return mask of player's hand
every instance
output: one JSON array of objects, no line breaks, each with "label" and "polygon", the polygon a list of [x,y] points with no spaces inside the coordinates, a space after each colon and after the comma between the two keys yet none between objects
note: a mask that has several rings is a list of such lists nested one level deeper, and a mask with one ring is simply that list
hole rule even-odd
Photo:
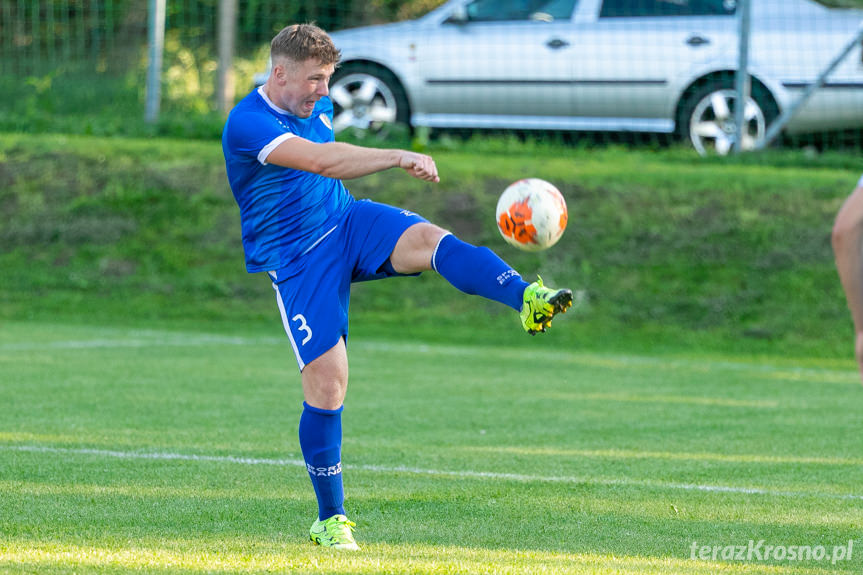
[{"label": "player's hand", "polygon": [[409,174],[414,177],[422,180],[436,183],[440,181],[434,160],[429,156],[412,152],[404,151],[400,158],[399,167],[403,169]]}]

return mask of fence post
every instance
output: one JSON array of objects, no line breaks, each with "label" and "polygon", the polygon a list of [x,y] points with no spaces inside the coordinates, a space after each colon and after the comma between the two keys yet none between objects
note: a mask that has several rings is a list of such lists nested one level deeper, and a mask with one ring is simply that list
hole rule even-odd
[{"label": "fence post", "polygon": [[149,52],[145,118],[148,123],[153,123],[158,120],[161,94],[161,74],[164,45],[166,9],[166,0],[149,0],[148,4],[149,14],[148,22]]},{"label": "fence post", "polygon": [[740,153],[743,149],[746,127],[745,108],[749,98],[751,84],[748,67],[750,36],[751,6],[750,0],[738,0],[739,20],[739,41],[738,64],[735,79],[735,120],[736,136],[733,147],[734,153]]},{"label": "fence post", "polygon": [[220,0],[219,8],[218,39],[218,70],[216,92],[218,110],[225,114],[229,112],[234,100],[234,85],[233,62],[236,28],[236,0]]}]

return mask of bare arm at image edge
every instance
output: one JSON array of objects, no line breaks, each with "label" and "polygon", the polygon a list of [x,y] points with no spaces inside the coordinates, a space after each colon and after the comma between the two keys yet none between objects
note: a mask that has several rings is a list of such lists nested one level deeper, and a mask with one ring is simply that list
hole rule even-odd
[{"label": "bare arm at image edge", "polygon": [[832,243],[838,273],[846,296],[847,304],[853,320],[855,335],[855,357],[863,380],[863,243],[863,183],[862,176],[855,189],[847,199],[837,214],[832,233]]},{"label": "bare arm at image edge", "polygon": [[426,155],[404,150],[367,148],[339,142],[315,143],[299,137],[295,137],[284,141],[271,152],[265,160],[269,163],[314,173],[327,177],[339,179],[352,179],[396,167],[403,169],[411,176],[425,181],[438,182],[439,178],[436,166],[432,158]]}]

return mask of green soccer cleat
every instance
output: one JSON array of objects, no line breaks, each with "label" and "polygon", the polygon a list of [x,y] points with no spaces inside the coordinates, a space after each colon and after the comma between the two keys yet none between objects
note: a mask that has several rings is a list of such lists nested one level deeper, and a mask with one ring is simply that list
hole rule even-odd
[{"label": "green soccer cleat", "polygon": [[558,313],[566,312],[572,304],[572,292],[568,289],[554,290],[543,286],[542,280],[539,276],[537,281],[529,285],[525,290],[523,296],[523,304],[520,314],[521,321],[524,328],[529,334],[534,335],[539,332],[545,332],[551,325],[552,318]]},{"label": "green soccer cleat", "polygon": [[331,547],[340,550],[347,550],[351,551],[360,549],[353,537],[352,531],[356,524],[343,515],[335,515],[323,521],[316,520],[310,530],[310,540],[316,544],[325,547]]}]

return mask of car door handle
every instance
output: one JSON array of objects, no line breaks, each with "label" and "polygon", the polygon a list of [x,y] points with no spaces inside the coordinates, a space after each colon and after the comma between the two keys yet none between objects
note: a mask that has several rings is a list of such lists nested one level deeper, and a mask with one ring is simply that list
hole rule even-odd
[{"label": "car door handle", "polygon": [[710,40],[699,35],[690,36],[686,41],[686,44],[695,47],[705,45],[710,43]]},{"label": "car door handle", "polygon": [[555,38],[546,42],[546,46],[552,49],[559,49],[564,47],[569,46],[569,42],[566,41],[559,38]]}]

